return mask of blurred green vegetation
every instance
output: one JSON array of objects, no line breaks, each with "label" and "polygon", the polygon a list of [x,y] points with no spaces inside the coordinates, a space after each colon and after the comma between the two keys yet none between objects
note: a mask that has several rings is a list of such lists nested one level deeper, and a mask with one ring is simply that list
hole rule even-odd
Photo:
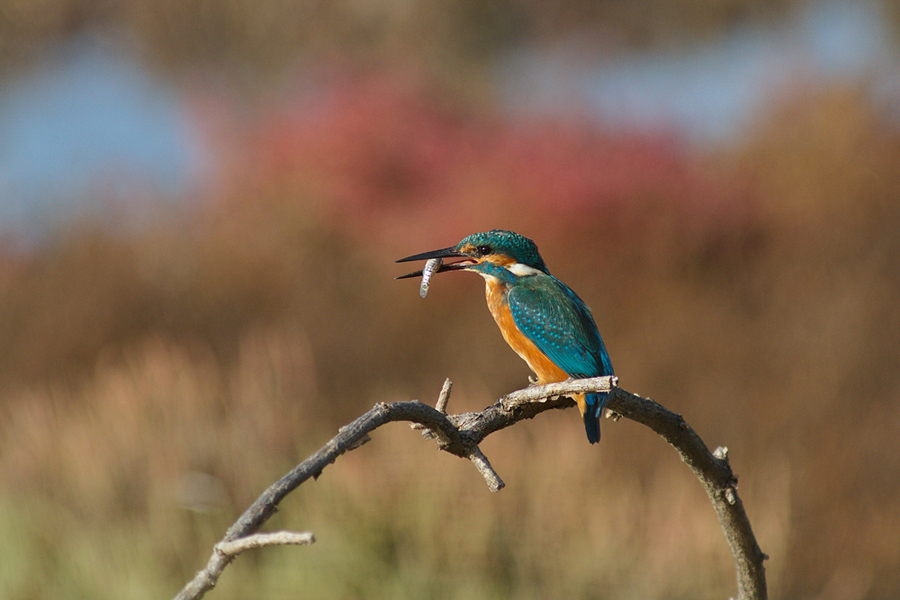
[{"label": "blurred green vegetation", "polygon": [[[504,344],[483,304],[479,277],[439,276],[424,302],[394,258],[447,245],[474,231],[504,226],[536,239],[552,272],[571,285],[592,307],[624,387],[683,414],[710,446],[728,445],[745,505],[765,553],[772,597],[887,600],[900,594],[900,441],[900,354],[897,291],[900,287],[900,135],[889,119],[852,85],[795,93],[763,114],[747,142],[712,157],[689,151],[665,135],[610,136],[584,122],[512,121],[457,97],[442,80],[400,68],[365,74],[323,73],[318,102],[303,96],[217,130],[221,177],[214,190],[136,232],[118,232],[99,224],[75,223],[26,253],[8,246],[0,256],[0,597],[21,600],[45,598],[155,598],[171,596],[206,560],[213,544],[259,492],[376,401],[435,399],[445,376],[455,381],[452,411],[474,410],[527,383],[527,368]],[[314,531],[315,546],[249,552],[229,567],[211,597],[581,598],[721,598],[734,588],[731,559],[706,496],[668,447],[630,422],[605,422],[602,446],[588,448],[575,415],[566,410],[490,437],[483,449],[509,486],[492,495],[469,464],[439,453],[404,426],[390,426],[287,499],[269,527]],[[228,55],[266,62],[290,42],[306,47],[316,34],[303,5],[275,5],[271,13],[237,1],[218,13],[206,3],[54,3],[26,21],[35,29],[2,42],[25,57],[28,44],[102,18],[126,19],[156,44],[161,62]],[[505,40],[544,23],[549,30],[580,22],[582,10],[602,20],[634,12],[633,3],[576,4],[545,22],[543,6],[509,2],[506,28],[486,28]],[[437,3],[422,15],[400,3],[370,16],[373,32],[398,20],[411,37],[418,19],[485,22],[481,3]],[[381,39],[344,13],[371,6],[337,2],[323,9],[346,33],[320,41],[340,49]],[[0,12],[9,23],[38,10],[38,4],[5,1]],[[489,34],[448,26],[474,53],[483,51],[467,37]],[[214,44],[204,32],[232,31]]]}]

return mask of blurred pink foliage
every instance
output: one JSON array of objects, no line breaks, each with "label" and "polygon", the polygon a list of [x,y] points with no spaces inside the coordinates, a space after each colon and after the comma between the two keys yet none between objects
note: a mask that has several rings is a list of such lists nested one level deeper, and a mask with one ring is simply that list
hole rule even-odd
[{"label": "blurred pink foliage", "polygon": [[316,203],[337,227],[360,231],[385,240],[399,235],[427,246],[447,231],[456,236],[494,226],[520,229],[545,236],[595,233],[602,230],[607,239],[620,241],[630,235],[643,242],[648,234],[675,229],[697,236],[745,225],[751,212],[745,189],[733,178],[715,173],[668,132],[611,135],[587,119],[560,121],[518,121],[449,100],[450,94],[412,74],[382,73],[365,76],[334,74],[322,76],[242,125],[234,140],[236,169],[229,169],[238,185],[269,186],[278,181],[313,192],[304,199]]}]

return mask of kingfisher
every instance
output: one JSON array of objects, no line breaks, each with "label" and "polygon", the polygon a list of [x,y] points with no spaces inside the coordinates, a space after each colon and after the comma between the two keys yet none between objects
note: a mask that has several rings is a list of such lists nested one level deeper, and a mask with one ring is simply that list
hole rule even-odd
[{"label": "kingfisher", "polygon": [[[485,279],[487,305],[506,342],[528,365],[537,377],[537,384],[560,382],[568,379],[614,375],[612,364],[590,310],[574,291],[561,281],[550,274],[534,241],[514,232],[497,229],[467,236],[454,246],[410,256],[396,261],[440,260],[434,273],[454,271],[473,271]],[[573,394],[582,416],[588,440],[592,444],[600,441],[599,419],[609,399],[609,393]],[[396,278],[401,279],[423,275],[421,270]],[[446,258],[461,258],[457,262],[443,263]]]}]

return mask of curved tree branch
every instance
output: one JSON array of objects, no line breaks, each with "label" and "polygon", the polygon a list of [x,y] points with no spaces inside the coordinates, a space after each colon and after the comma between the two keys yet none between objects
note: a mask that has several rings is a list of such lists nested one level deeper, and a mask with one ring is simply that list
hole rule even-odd
[{"label": "curved tree branch", "polygon": [[764,561],[768,558],[761,550],[755,538],[750,523],[737,492],[737,477],[733,474],[727,456],[727,447],[718,447],[712,454],[700,437],[684,420],[681,415],[672,412],[652,400],[638,396],[619,388],[615,390],[608,407],[617,414],[649,427],[671,444],[700,481],[711,501],[735,562],[739,600],[766,600],[767,594]]},{"label": "curved tree branch", "polygon": [[225,536],[215,547],[206,567],[197,573],[174,600],[199,599],[215,585],[224,569],[243,549],[276,543],[313,543],[312,534],[294,534],[287,531],[284,538],[259,537],[256,532],[277,511],[277,506],[284,497],[310,478],[316,478],[341,455],[367,442],[371,431],[389,422],[407,421],[423,431],[424,436],[435,440],[440,449],[471,461],[482,475],[491,491],[499,491],[504,485],[478,446],[488,435],[548,410],[572,407],[574,402],[563,395],[579,392],[613,392],[608,406],[611,412],[647,426],[660,435],[675,448],[700,481],[711,500],[735,561],[739,600],[767,600],[764,561],[766,557],[759,548],[737,492],[737,481],[727,460],[727,449],[718,447],[714,454],[679,415],[650,400],[616,388],[616,377],[599,377],[530,387],[507,395],[482,411],[448,415],[445,411],[450,392],[450,381],[445,382],[436,409],[417,401],[378,404],[351,423],[345,426],[324,446],[267,489],[228,530]]}]

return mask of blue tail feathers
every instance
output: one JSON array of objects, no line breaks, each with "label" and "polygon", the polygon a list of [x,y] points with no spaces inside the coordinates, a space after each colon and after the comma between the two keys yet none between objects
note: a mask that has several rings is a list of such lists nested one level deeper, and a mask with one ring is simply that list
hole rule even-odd
[{"label": "blue tail feathers", "polygon": [[583,418],[588,441],[593,444],[599,442],[601,437],[599,420],[606,405],[609,399],[609,393],[600,393],[596,394],[586,394],[585,399],[586,409]]}]

